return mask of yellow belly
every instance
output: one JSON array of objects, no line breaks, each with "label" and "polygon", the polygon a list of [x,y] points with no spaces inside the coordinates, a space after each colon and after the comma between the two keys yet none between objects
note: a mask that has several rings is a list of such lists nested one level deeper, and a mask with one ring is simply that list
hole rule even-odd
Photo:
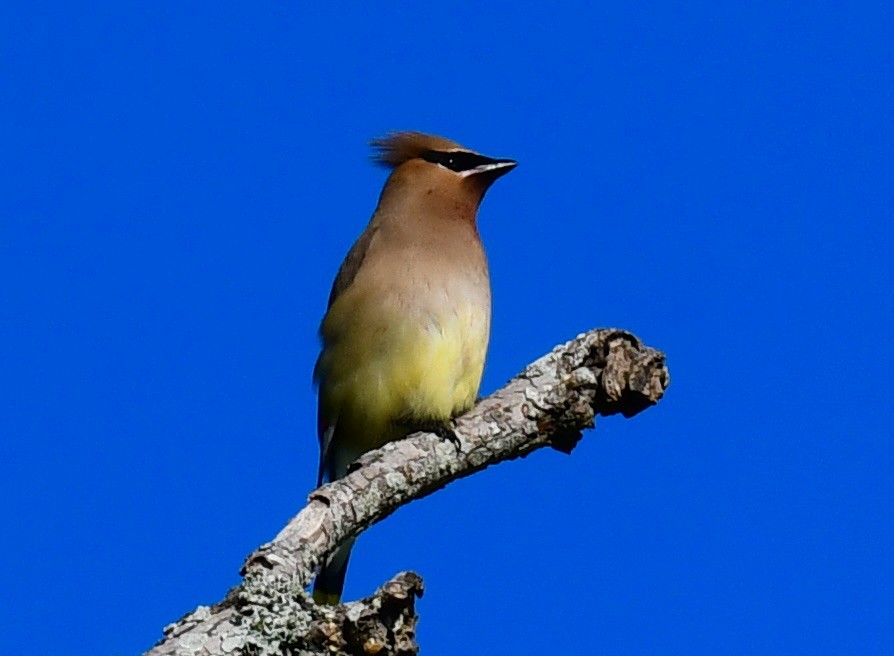
[{"label": "yellow belly", "polygon": [[381,316],[365,317],[365,321],[346,324],[331,332],[332,339],[326,341],[327,325],[323,325],[324,348],[317,369],[322,411],[329,420],[337,422],[342,447],[361,452],[377,447],[390,440],[402,437],[401,422],[444,421],[468,409],[473,405],[479,389],[486,355],[489,329],[489,309],[470,306],[446,310],[439,317],[433,314],[397,319]]}]

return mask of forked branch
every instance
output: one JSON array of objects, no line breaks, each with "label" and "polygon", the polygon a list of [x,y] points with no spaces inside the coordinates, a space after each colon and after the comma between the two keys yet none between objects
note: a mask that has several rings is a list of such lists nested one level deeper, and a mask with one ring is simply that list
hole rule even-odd
[{"label": "forked branch", "polygon": [[201,607],[165,629],[165,638],[147,654],[228,654],[416,654],[414,598],[422,592],[422,580],[413,573],[400,573],[369,598],[333,608],[315,606],[303,591],[319,566],[341,542],[362,532],[403,505],[494,464],[520,457],[547,445],[569,453],[580,438],[582,429],[593,427],[596,415],[620,414],[629,418],[659,401],[670,381],[663,353],[643,345],[634,335],[620,330],[604,329],[587,332],[546,354],[456,422],[459,447],[433,433],[419,433],[366,454],[350,474],[311,493],[308,503],[273,539],[250,555],[241,569],[245,580],[215,606]]}]

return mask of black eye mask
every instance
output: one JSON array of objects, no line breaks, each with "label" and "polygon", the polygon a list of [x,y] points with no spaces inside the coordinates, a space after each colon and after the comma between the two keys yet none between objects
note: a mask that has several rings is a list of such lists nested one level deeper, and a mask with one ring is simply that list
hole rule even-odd
[{"label": "black eye mask", "polygon": [[455,172],[461,172],[471,170],[483,165],[495,163],[499,160],[494,159],[473,153],[464,151],[445,152],[432,150],[423,153],[419,156],[426,161],[440,165]]}]

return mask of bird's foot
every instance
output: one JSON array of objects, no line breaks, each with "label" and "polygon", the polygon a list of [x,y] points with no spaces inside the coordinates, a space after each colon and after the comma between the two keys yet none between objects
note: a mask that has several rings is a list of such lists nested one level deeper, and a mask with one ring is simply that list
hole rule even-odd
[{"label": "bird's foot", "polygon": [[455,448],[457,453],[461,452],[461,441],[455,429],[455,424],[452,419],[445,422],[434,422],[420,427],[420,429],[433,433],[442,439],[448,440]]}]

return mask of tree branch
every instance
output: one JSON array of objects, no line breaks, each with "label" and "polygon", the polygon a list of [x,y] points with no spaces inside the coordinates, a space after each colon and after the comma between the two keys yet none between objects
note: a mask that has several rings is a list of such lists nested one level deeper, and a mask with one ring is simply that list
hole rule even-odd
[{"label": "tree branch", "polygon": [[242,568],[243,582],[214,607],[201,607],[165,629],[166,637],[147,653],[156,656],[171,654],[380,654],[416,654],[414,599],[422,593],[422,580],[413,573],[400,573],[367,599],[336,607],[316,607],[303,591],[317,569],[339,544],[393,513],[397,508],[493,464],[523,456],[547,445],[569,454],[580,438],[582,429],[593,427],[596,415],[622,414],[629,418],[659,401],[670,381],[663,353],[645,346],[632,334],[619,330],[593,330],[555,348],[455,422],[459,446],[431,433],[418,433],[366,454],[346,477],[313,491],[306,506],[273,539],[249,556]]}]

